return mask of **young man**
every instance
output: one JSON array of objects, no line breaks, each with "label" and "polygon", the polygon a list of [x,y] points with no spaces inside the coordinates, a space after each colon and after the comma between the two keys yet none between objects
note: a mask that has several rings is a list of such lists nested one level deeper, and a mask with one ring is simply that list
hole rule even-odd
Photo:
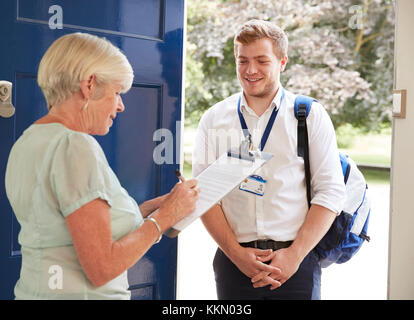
[{"label": "young man", "polygon": [[280,74],[286,66],[288,41],[284,32],[273,23],[251,19],[238,30],[234,39],[234,50],[237,68],[237,76],[243,90],[211,107],[203,116],[199,124],[193,157],[193,175],[196,176],[231,146],[221,146],[219,142],[230,140],[222,135],[234,136],[234,131],[238,132],[240,142],[244,136],[241,129],[248,129],[254,146],[275,156],[255,173],[265,181],[263,191],[257,195],[237,187],[202,217],[203,224],[219,246],[213,262],[218,298],[223,299],[320,299],[320,265],[313,249],[328,230],[336,216],[342,209],[345,191],[333,125],[327,113],[319,103],[314,102],[307,120],[310,154],[312,198],[310,210],[307,202],[303,159],[297,155],[297,123],[293,109],[295,96],[280,85]]}]

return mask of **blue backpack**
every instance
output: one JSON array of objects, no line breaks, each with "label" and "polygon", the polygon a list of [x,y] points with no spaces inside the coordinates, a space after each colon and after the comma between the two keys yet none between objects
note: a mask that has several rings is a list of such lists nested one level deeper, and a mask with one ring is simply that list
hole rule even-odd
[{"label": "blue backpack", "polygon": [[[359,249],[365,240],[369,242],[370,238],[367,234],[368,223],[370,212],[370,203],[366,193],[368,188],[364,177],[353,160],[347,156],[339,153],[339,159],[341,163],[346,189],[346,197],[347,197],[343,211],[337,216],[329,230],[315,248],[316,251],[319,256],[322,267],[326,267],[334,263],[343,263],[349,260]],[[312,102],[317,100],[313,98],[301,95],[297,95],[294,105],[294,113],[298,121],[297,134],[298,139],[297,148],[298,156],[304,157],[307,195],[307,200],[310,208],[311,202],[310,171],[308,137],[306,120],[311,108]]]}]

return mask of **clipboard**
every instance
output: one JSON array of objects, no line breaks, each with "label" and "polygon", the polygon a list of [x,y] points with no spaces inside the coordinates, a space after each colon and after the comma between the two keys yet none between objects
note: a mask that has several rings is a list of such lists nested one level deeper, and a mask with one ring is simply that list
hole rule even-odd
[{"label": "clipboard", "polygon": [[230,149],[203,171],[196,177],[198,181],[197,187],[200,188],[199,198],[196,202],[196,208],[191,214],[177,223],[163,234],[173,239],[175,237],[190,224],[209,210],[223,198],[234,189],[239,186],[242,181],[251,175],[273,157],[273,154],[256,150],[252,150],[252,146],[251,139],[246,139],[238,148]]}]

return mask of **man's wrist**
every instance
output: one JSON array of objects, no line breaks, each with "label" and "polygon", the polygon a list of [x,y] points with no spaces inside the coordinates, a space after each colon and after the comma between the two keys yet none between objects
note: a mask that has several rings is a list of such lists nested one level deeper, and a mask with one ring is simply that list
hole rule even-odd
[{"label": "man's wrist", "polygon": [[240,245],[236,240],[235,240],[225,246],[226,247],[221,246],[222,251],[223,251],[230,260],[234,263],[240,259],[238,258],[242,255],[243,251],[245,248]]},{"label": "man's wrist", "polygon": [[307,255],[311,250],[311,249],[308,250],[305,245],[301,244],[299,240],[297,241],[295,240],[289,248],[288,248],[297,260],[297,261],[302,262]]}]

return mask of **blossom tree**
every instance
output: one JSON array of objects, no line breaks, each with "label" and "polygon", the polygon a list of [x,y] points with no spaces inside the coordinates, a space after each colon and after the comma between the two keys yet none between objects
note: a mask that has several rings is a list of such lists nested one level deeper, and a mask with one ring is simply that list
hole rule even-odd
[{"label": "blossom tree", "polygon": [[233,39],[235,31],[241,24],[253,18],[273,21],[286,31],[289,39],[288,65],[281,77],[282,84],[292,92],[310,95],[318,99],[330,113],[336,127],[346,122],[369,129],[375,129],[380,123],[389,121],[392,100],[393,78],[394,4],[392,0],[304,0],[287,0],[283,1],[267,0],[222,0],[202,1],[188,0],[188,22],[186,92],[186,107],[187,117],[197,121],[203,111],[215,103],[240,90],[236,77],[233,49]]}]

